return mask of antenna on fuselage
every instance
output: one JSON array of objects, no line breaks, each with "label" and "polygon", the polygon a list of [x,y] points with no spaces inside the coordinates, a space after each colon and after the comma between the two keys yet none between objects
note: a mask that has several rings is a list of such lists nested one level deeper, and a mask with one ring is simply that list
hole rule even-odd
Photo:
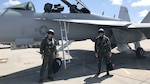
[{"label": "antenna on fuselage", "polygon": [[117,16],[114,14],[113,18],[115,18]]},{"label": "antenna on fuselage", "polygon": [[104,14],[104,10],[102,13],[102,17]]}]

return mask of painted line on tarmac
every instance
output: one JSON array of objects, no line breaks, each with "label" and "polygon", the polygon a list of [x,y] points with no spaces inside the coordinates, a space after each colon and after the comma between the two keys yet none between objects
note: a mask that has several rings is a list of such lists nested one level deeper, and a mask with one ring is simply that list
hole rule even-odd
[{"label": "painted line on tarmac", "polygon": [[126,69],[122,69],[126,74],[130,75],[131,73],[127,70]]},{"label": "painted line on tarmac", "polygon": [[7,63],[8,59],[9,58],[2,58],[1,60],[0,58],[0,63]]}]

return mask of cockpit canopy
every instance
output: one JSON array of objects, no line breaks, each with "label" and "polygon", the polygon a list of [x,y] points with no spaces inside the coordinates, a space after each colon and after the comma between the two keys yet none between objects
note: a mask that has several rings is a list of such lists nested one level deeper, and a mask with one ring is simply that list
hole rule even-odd
[{"label": "cockpit canopy", "polygon": [[35,12],[35,8],[32,2],[27,2],[17,5],[12,6],[7,8],[8,9],[14,9],[23,10],[27,10]]},{"label": "cockpit canopy", "polygon": [[61,0],[63,3],[67,5],[70,9],[70,13],[90,13],[90,11],[86,6],[81,0],[76,0],[77,2],[77,4],[79,4],[84,8],[79,9],[77,6],[77,5],[73,4],[72,4],[66,0]]}]

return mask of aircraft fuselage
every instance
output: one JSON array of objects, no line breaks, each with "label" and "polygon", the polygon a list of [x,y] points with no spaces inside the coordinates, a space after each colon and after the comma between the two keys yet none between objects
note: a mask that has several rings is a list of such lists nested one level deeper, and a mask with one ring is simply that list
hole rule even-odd
[{"label": "aircraft fuselage", "polygon": [[[31,11],[17,10],[11,9],[7,9],[9,10],[5,10],[2,14],[1,12],[0,21],[0,42],[2,43],[15,42],[21,44],[33,43],[35,41],[41,41],[44,36],[45,38],[46,33],[50,28],[54,29],[55,33],[55,38],[57,39],[61,39],[61,34],[60,27],[65,27],[64,22],[61,23],[62,24],[61,26],[59,21],[54,21],[54,19],[86,19],[84,20],[89,19],[108,19],[106,18],[105,18],[90,14],[75,14],[69,13],[71,14],[53,13],[36,13]],[[71,40],[79,40],[88,39],[86,38],[94,39],[97,35],[98,26],[94,25],[87,24],[71,23],[67,23],[66,21],[67,30],[68,34],[68,38]],[[25,41],[23,40],[27,41],[24,43],[19,43],[21,42]],[[91,29],[92,27],[92,31]]]}]

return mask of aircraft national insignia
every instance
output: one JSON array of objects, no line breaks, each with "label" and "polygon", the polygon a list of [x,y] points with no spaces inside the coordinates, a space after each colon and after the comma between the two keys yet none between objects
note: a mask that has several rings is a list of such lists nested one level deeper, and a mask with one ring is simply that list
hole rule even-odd
[{"label": "aircraft national insignia", "polygon": [[47,26],[43,25],[41,26],[40,26],[39,30],[40,34],[45,35],[47,32],[49,28]]}]

